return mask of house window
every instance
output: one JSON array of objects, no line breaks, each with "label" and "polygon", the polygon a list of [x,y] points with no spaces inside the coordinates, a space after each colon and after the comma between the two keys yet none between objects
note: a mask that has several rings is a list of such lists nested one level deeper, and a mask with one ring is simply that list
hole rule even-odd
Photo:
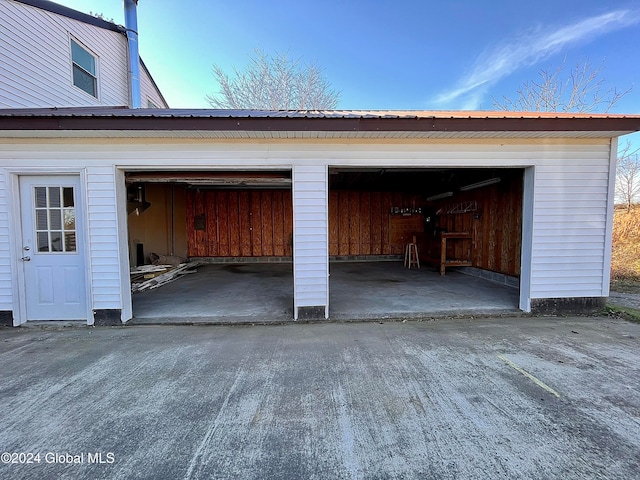
[{"label": "house window", "polygon": [[155,109],[159,108],[158,106],[154,104],[152,100],[148,99],[147,100],[147,108]]},{"label": "house window", "polygon": [[97,84],[96,61],[96,57],[89,52],[72,39],[71,44],[73,75],[73,84],[91,95],[97,98]]}]

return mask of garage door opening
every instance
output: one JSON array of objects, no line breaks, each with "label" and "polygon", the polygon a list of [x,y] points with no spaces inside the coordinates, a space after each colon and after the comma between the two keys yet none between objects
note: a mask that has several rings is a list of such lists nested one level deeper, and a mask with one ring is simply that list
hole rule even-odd
[{"label": "garage door opening", "polygon": [[290,171],[249,171],[126,172],[129,252],[132,268],[132,300],[134,323],[182,322],[187,323],[210,322],[231,323],[241,321],[264,322],[290,320],[293,316],[293,294],[292,237],[293,221]]},{"label": "garage door opening", "polygon": [[[329,186],[330,317],[335,319],[364,318],[407,317],[442,314],[492,313],[518,310],[521,260],[524,168],[447,168],[437,169],[349,168],[335,167],[329,169]],[[411,251],[407,259],[408,244],[415,244]]]}]

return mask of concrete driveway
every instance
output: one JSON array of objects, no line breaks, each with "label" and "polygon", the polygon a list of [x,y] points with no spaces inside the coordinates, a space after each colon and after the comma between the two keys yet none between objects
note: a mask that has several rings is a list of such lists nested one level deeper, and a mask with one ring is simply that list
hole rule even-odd
[{"label": "concrete driveway", "polygon": [[509,318],[473,320],[444,320],[435,322],[323,324],[248,327],[232,326],[143,326],[118,328],[0,329],[0,451],[2,455],[0,478],[187,479],[191,478],[286,479],[438,479],[533,479],[637,478],[640,474],[640,325],[604,318]]}]

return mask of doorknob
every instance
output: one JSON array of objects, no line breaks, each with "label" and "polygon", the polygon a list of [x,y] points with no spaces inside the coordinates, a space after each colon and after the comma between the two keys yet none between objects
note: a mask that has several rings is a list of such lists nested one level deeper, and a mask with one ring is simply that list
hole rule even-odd
[{"label": "doorknob", "polygon": [[20,258],[24,261],[27,262],[31,260],[30,256],[25,256]]},{"label": "doorknob", "polygon": [[25,246],[24,245],[23,250],[28,251],[30,250],[30,247],[29,246]]}]

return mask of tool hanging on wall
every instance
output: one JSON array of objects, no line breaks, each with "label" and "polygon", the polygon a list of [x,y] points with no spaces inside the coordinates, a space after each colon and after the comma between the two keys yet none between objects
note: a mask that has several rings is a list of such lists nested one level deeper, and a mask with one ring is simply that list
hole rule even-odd
[{"label": "tool hanging on wall", "polygon": [[477,206],[477,201],[466,201],[468,202],[463,202],[453,205],[447,207],[446,212],[448,214],[459,214],[477,211],[478,207]]}]

